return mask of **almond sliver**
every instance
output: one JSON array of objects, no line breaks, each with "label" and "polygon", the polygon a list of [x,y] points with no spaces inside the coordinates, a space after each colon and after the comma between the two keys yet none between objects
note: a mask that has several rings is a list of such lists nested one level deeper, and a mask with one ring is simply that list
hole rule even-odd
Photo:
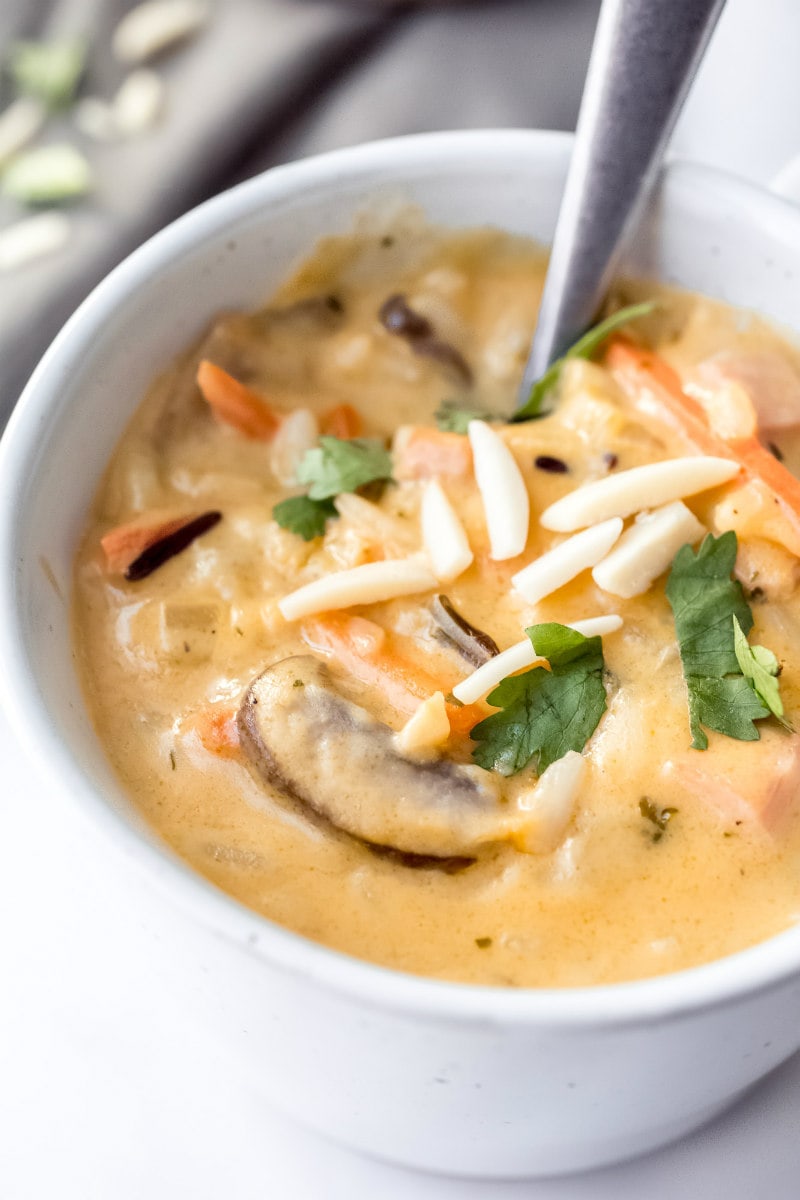
[{"label": "almond sliver", "polygon": [[421,520],[424,543],[437,579],[446,583],[452,581],[471,565],[474,557],[462,524],[440,484],[435,480],[428,483],[423,496],[421,510]]},{"label": "almond sliver", "polygon": [[733,479],[740,470],[739,464],[729,459],[711,456],[691,456],[640,466],[586,484],[552,504],[541,514],[540,521],[544,528],[558,532],[572,532],[590,524],[616,517],[626,517],[643,509],[662,505],[721,485]]},{"label": "almond sliver", "polygon": [[535,604],[573,579],[582,572],[598,563],[609,551],[621,534],[623,526],[621,518],[615,517],[576,534],[535,560],[512,577],[512,586],[528,603]]},{"label": "almond sliver", "polygon": [[628,599],[646,592],[652,584],[669,566],[678,550],[687,543],[693,544],[703,536],[705,529],[690,510],[679,500],[650,512],[643,512],[623,535],[607,557],[597,564],[592,573],[596,584],[608,593]]},{"label": "almond sliver", "polygon": [[414,560],[391,560],[364,564],[344,571],[324,576],[283,597],[278,603],[278,608],[286,620],[296,620],[316,613],[346,608],[357,605],[375,603],[434,589],[438,581],[426,565]]},{"label": "almond sliver", "polygon": [[468,433],[473,455],[475,477],[482,499],[490,543],[490,555],[493,560],[500,561],[515,557],[523,552],[527,541],[529,522],[529,498],[521,472],[512,453],[499,435],[486,422],[474,420],[469,423]]}]

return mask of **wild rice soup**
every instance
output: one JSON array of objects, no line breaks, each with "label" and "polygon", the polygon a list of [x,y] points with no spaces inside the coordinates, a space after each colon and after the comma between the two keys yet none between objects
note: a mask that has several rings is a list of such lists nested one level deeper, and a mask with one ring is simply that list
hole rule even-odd
[{"label": "wild rice soup", "polygon": [[100,487],[75,565],[75,639],[89,709],[107,752],[136,805],[169,844],[210,881],[268,918],[326,945],[393,968],[442,978],[507,986],[577,986],[645,977],[700,964],[782,931],[800,916],[800,739],[791,726],[799,713],[800,371],[794,350],[762,324],[699,297],[626,283],[608,311],[634,303],[535,388],[526,420],[509,422],[539,299],[545,259],[531,243],[496,231],[438,232],[409,215],[387,229],[325,240],[261,312],[222,314],[199,345],[157,381],[126,430]]}]

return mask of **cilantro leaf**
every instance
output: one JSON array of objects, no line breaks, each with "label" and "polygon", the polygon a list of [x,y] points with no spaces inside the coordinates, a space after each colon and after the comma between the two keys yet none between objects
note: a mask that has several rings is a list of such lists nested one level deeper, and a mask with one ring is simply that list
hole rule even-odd
[{"label": "cilantro leaf", "polygon": [[454,400],[444,400],[434,414],[437,427],[440,431],[466,434],[470,420],[479,420],[490,421],[495,419],[495,415],[484,409],[469,408]]},{"label": "cilantro leaf", "polygon": [[666,589],[667,598],[672,608],[688,695],[692,748],[706,750],[708,742],[703,726],[739,740],[757,740],[759,736],[753,722],[770,714],[741,671],[734,640],[734,620],[745,635],[752,628],[753,619],[740,583],[731,578],[737,551],[736,533],[729,531],[716,538],[709,533],[695,555],[690,545],[683,546],[675,556]]},{"label": "cilantro leaf", "polygon": [[549,660],[550,670],[538,667],[504,680],[488,696],[488,703],[502,710],[484,719],[472,729],[471,736],[479,744],[473,752],[473,759],[481,766],[507,776],[515,774],[532,761],[538,775],[570,750],[582,751],[606,709],[606,694],[602,678],[604,666],[601,638],[588,638],[562,625],[552,623],[534,626],[526,630],[537,653]]},{"label": "cilantro leaf", "polygon": [[733,616],[735,653],[742,673],[749,682],[756,695],[775,717],[787,728],[792,728],[784,718],[784,708],[779,691],[778,675],[780,670],[778,659],[768,648],[759,645],[751,646],[735,615]]},{"label": "cilantro leaf", "polygon": [[272,516],[279,526],[301,536],[306,542],[324,534],[327,518],[337,515],[332,500],[315,500],[303,495],[284,499],[273,507]]},{"label": "cilantro leaf", "polygon": [[392,467],[391,457],[380,441],[373,439],[341,439],[330,436],[324,436],[319,439],[319,446],[307,451],[297,470],[298,483],[310,485],[308,495],[313,500],[324,500],[344,492],[352,492],[370,482],[390,479]]},{"label": "cilantro leaf", "polygon": [[516,422],[534,419],[547,415],[542,407],[559,382],[563,367],[568,360],[577,358],[590,359],[614,332],[631,321],[650,314],[657,307],[656,302],[650,301],[624,307],[591,328],[559,358],[555,360],[532,386],[527,402],[511,416],[510,421]]},{"label": "cilantro leaf", "polygon": [[12,43],[8,52],[8,68],[18,92],[35,97],[54,109],[68,106],[72,101],[85,68],[87,48],[84,40],[79,38],[67,38],[50,41],[20,41]]}]

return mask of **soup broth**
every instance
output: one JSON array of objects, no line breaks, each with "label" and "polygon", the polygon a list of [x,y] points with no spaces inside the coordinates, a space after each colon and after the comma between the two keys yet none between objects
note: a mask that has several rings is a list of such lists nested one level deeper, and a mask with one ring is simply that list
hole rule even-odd
[{"label": "soup broth", "polygon": [[[800,914],[800,756],[797,735],[764,710],[749,741],[706,727],[708,750],[694,748],[676,611],[666,594],[669,564],[633,596],[607,590],[587,567],[554,588],[514,577],[581,530],[546,528],[539,518],[562,498],[650,463],[743,453],[754,411],[761,445],[781,472],[800,470],[800,372],[793,349],[761,323],[699,297],[631,283],[621,286],[613,304],[653,298],[658,305],[602,345],[592,359],[567,362],[538,419],[508,424],[539,302],[546,262],[537,246],[498,231],[443,232],[408,216],[394,228],[326,240],[260,312],[222,314],[200,343],[158,379],[131,422],[101,483],[76,562],[74,613],[76,646],[89,709],[105,748],[136,806],[171,847],[211,882],[262,915],[308,938],[385,966],[444,979],[503,986],[582,986],[651,976],[699,964],[751,945],[793,924]],[[541,748],[510,775],[474,763],[500,741],[518,764],[525,732],[470,739],[474,726],[504,710],[481,695],[460,707],[452,693],[483,662],[526,639],[526,628],[577,623],[611,615],[622,625],[601,635],[601,667],[587,665],[576,720],[604,693],[605,710],[571,756]],[[800,709],[799,521],[761,458],[734,478],[680,497],[699,530],[692,551],[732,529],[737,537],[734,583],[755,622],[748,641],[776,655],[785,723]],[[376,564],[401,564],[383,600],[355,587],[353,604],[314,601],[313,584]],[[518,553],[497,549],[520,515],[505,524],[491,494],[521,480],[531,513]],[[440,566],[431,544],[456,545],[431,482],[437,481],[468,543],[469,566]],[[320,497],[320,435],[340,483],[334,496]],[[501,444],[514,469],[479,482],[483,437],[490,467]],[[679,377],[689,406],[680,420],[664,398]],[[284,527],[272,516],[276,504],[301,495],[308,505],[283,517]],[[735,665],[724,674],[741,693],[751,686]],[[580,756],[574,784],[553,769]],[[653,494],[623,517],[670,502]],[[605,524],[602,491],[590,528]],[[313,594],[287,606],[283,602],[308,584]],[[532,653],[524,669],[548,672]],[[703,446],[689,416],[710,432]]]}]

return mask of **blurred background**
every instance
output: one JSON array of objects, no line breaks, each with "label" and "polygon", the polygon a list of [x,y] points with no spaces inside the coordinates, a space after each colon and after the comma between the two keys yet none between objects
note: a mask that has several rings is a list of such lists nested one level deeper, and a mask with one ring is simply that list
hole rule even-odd
[{"label": "blurred background", "polygon": [[[0,0],[0,422],[5,420],[42,351],[78,303],[111,267],[157,229],[207,197],[276,163],[370,139],[433,129],[512,126],[573,130],[600,0],[473,0],[469,3],[393,3],[387,0],[126,0]],[[766,183],[800,148],[799,0],[730,0],[676,134],[672,151]]]}]

